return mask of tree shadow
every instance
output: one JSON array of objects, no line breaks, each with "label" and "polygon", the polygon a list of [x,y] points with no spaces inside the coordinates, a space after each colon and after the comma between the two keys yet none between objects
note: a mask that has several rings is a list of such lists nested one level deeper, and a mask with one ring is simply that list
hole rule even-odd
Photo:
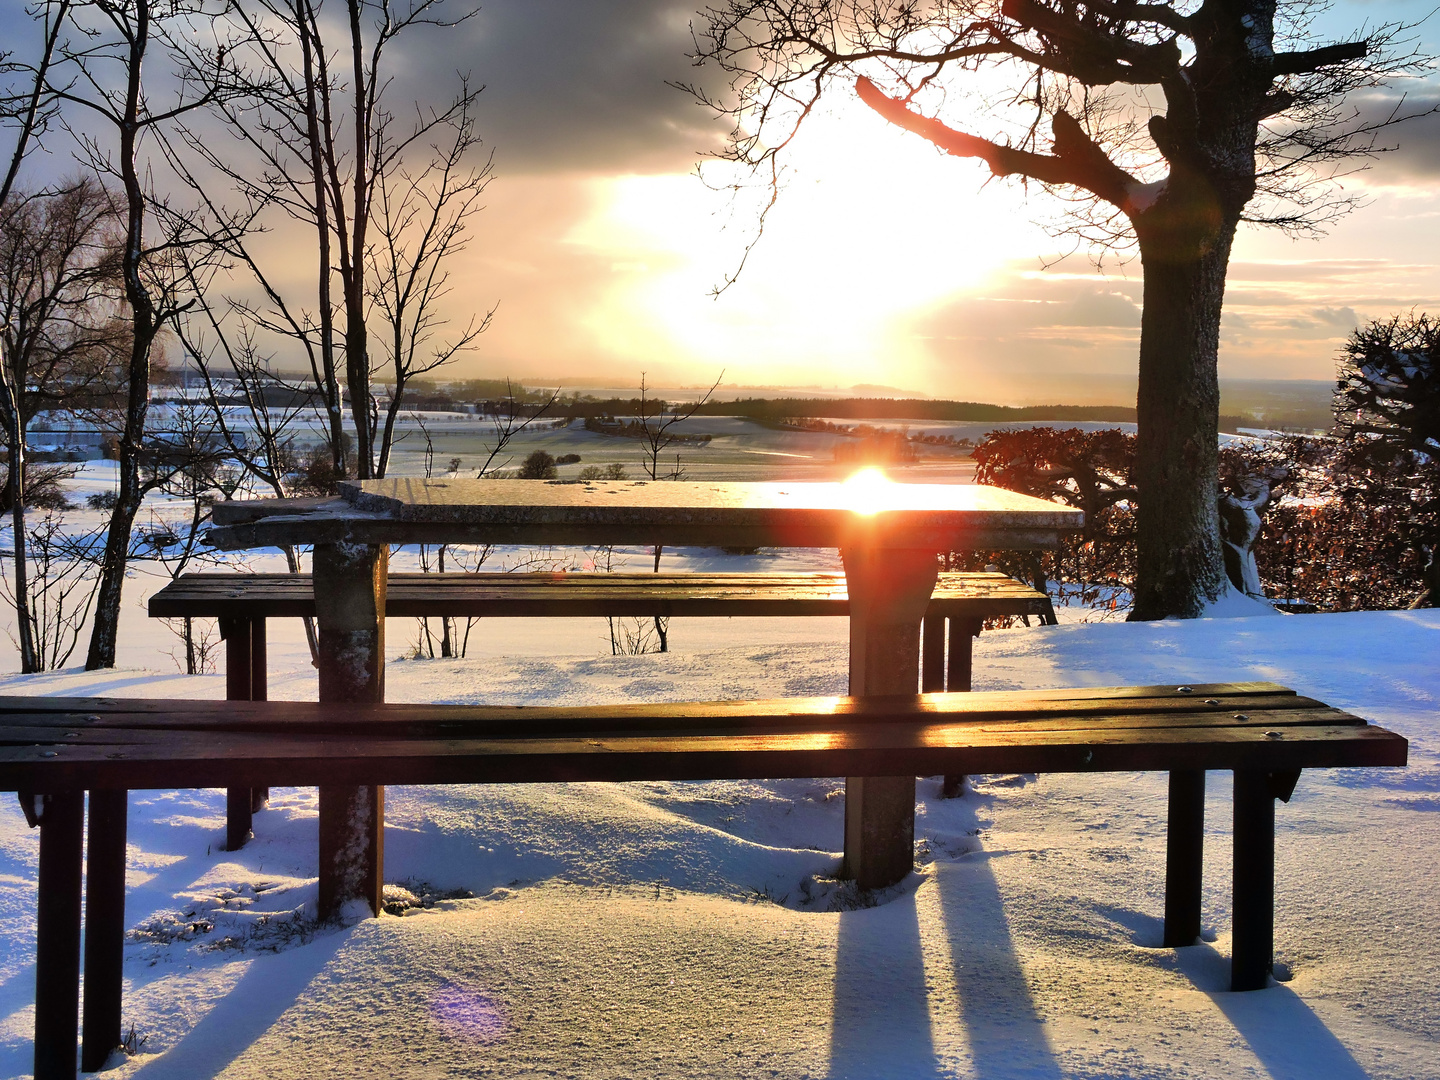
[{"label": "tree shadow", "polygon": [[890,1076],[914,1080],[945,1075],[935,1056],[914,892],[883,907],[841,913],[837,938],[829,1075],[834,1080],[867,1080]]},{"label": "tree shadow", "polygon": [[1238,993],[1229,991],[1230,961],[1210,945],[1201,944],[1175,950],[1178,968],[1197,989],[1208,995],[1245,1041],[1273,1080],[1312,1080],[1318,1076],[1331,1080],[1366,1080],[1368,1074],[1310,1007],[1289,987],[1275,982],[1263,990]]}]

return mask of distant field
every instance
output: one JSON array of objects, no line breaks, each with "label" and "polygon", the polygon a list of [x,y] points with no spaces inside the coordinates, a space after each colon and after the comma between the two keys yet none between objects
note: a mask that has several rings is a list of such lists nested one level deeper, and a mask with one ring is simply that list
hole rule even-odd
[{"label": "distant field", "polygon": [[[855,464],[835,462],[835,446],[855,441],[839,434],[785,430],[737,417],[694,417],[674,429],[688,437],[711,435],[709,442],[683,442],[670,447],[661,457],[662,471],[673,470],[679,455],[679,466],[690,480],[822,479],[853,472]],[[516,467],[530,453],[540,448],[554,456],[580,454],[579,463],[559,467],[560,477],[576,476],[586,465],[623,464],[631,477],[643,476],[647,457],[643,442],[633,438],[601,435],[587,430],[579,420],[559,430],[544,422],[516,436],[496,462],[497,467]],[[435,472],[446,471],[452,458],[461,458],[460,474],[480,469],[495,442],[490,425],[473,421],[441,421],[428,418],[424,421],[433,443]],[[971,482],[974,464],[962,451],[926,446],[918,464],[893,469],[895,477],[916,482]],[[395,450],[392,475],[422,475],[425,467],[424,437],[412,423]],[[975,438],[996,425],[930,423],[909,429]],[[892,423],[882,425],[895,430],[904,425]]]}]

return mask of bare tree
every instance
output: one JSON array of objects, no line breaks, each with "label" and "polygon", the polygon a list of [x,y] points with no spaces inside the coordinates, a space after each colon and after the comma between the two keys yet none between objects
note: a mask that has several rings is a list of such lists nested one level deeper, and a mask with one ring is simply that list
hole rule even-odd
[{"label": "bare tree", "polygon": [[34,503],[28,490],[27,429],[39,410],[76,406],[114,383],[114,363],[126,344],[111,316],[117,289],[118,248],[112,203],[94,180],[81,179],[54,192],[34,193],[13,190],[9,202],[0,204],[0,416],[8,458],[7,499],[15,538],[12,593],[15,601],[22,672],[38,671],[40,660],[29,634],[25,512]]},{"label": "bare tree", "polygon": [[[1104,0],[730,0],[708,9],[696,40],[696,63],[716,63],[729,79],[729,98],[721,101],[689,88],[735,121],[727,157],[757,169],[775,192],[782,155],[825,95],[853,90],[876,113],[954,156],[981,159],[996,176],[1032,181],[1070,201],[1075,234],[1103,245],[1132,244],[1144,267],[1144,301],[1139,358],[1138,569],[1134,619],[1197,615],[1225,586],[1217,519],[1218,331],[1232,237],[1241,221],[1272,224],[1297,232],[1314,231],[1351,205],[1327,185],[1348,158],[1372,152],[1377,130],[1406,116],[1403,106],[1372,120],[1346,104],[1347,94],[1422,70],[1424,59],[1396,44],[1405,27],[1388,26],[1335,43],[1316,42],[1309,31],[1323,5],[1309,0],[1180,0],[1148,3]],[[984,121],[994,134],[986,138],[961,129]]]},{"label": "bare tree", "polygon": [[[723,369],[714,383],[699,398],[687,405],[649,397],[645,373],[641,372],[639,413],[640,437],[646,452],[645,470],[652,480],[662,479],[660,457],[667,449],[686,440],[686,436],[676,430],[677,426],[694,416],[715,392],[724,376]],[[677,455],[675,468],[665,478],[679,480],[682,476]]]},{"label": "bare tree", "polygon": [[[0,52],[0,75],[7,79],[0,97],[0,126],[14,129],[14,139],[0,186],[0,213],[8,218],[13,209],[12,195],[23,163],[37,137],[44,133],[57,112],[54,98],[48,89],[49,73],[70,0],[42,4],[30,12],[42,22],[40,54],[32,64],[10,51]],[[27,575],[25,505],[25,424],[21,403],[26,382],[14,379],[11,361],[11,321],[8,312],[0,313],[0,419],[5,423],[9,456],[7,484],[11,501],[14,561],[13,595],[17,613],[18,641],[23,672],[34,672],[39,661],[31,628]],[[8,222],[0,225],[9,234]]]},{"label": "bare tree", "polygon": [[[139,465],[146,426],[151,365],[160,337],[187,306],[184,273],[178,273],[174,253],[184,247],[214,249],[236,224],[172,206],[156,192],[150,146],[181,118],[236,93],[241,87],[226,56],[236,45],[215,29],[207,29],[208,47],[195,46],[201,25],[211,28],[217,5],[206,0],[89,0],[71,6],[67,19],[73,32],[59,45],[60,73],[71,81],[53,84],[55,97],[75,113],[66,123],[83,163],[101,178],[116,182],[125,225],[120,263],[130,347],[125,372],[126,390],[118,441],[119,480],[116,505],[111,515],[86,669],[113,667],[124,578],[133,524],[144,494]],[[141,73],[159,67],[169,93],[147,84]]]},{"label": "bare tree", "polygon": [[[435,308],[447,291],[446,261],[464,247],[464,234],[489,174],[489,164],[466,165],[477,143],[472,112],[479,90],[462,77],[457,94],[441,108],[417,104],[408,127],[397,120],[385,101],[396,61],[390,56],[396,39],[419,27],[450,28],[476,13],[472,6],[454,18],[444,18],[445,0],[340,0],[326,8],[325,0],[225,0],[226,15],[249,33],[247,53],[254,61],[250,93],[222,105],[220,118],[250,156],[236,155],[234,142],[219,152],[204,128],[187,131],[184,144],[201,167],[179,166],[196,190],[205,192],[209,170],[228,178],[257,218],[299,221],[315,233],[317,260],[313,295],[303,296],[281,285],[291,265],[268,264],[259,249],[241,241],[231,253],[261,287],[263,302],[236,301],[236,308],[260,335],[275,335],[302,351],[322,397],[335,476],[375,477],[383,472],[403,383],[467,350],[489,321],[482,317],[445,344],[431,340],[443,323]],[[370,379],[379,368],[390,368],[398,386],[384,432],[378,432],[379,419]],[[386,348],[372,350],[372,309],[379,305]],[[347,396],[355,446],[353,459],[345,452],[344,407]]]},{"label": "bare tree", "polygon": [[[62,512],[47,510],[26,523],[26,544],[31,560],[24,629],[17,622],[17,645],[23,631],[30,639],[35,671],[54,670],[65,666],[88,619],[99,582],[96,572],[104,542],[104,530],[74,532],[66,529]],[[0,587],[19,610],[10,579],[0,578]]]},{"label": "bare tree", "polygon": [[449,261],[467,246],[467,221],[482,209],[481,198],[491,176],[491,159],[476,168],[464,164],[479,143],[470,106],[474,96],[462,81],[460,110],[432,133],[449,135],[443,144],[437,140],[429,145],[433,155],[420,169],[393,168],[377,175],[376,240],[370,254],[368,297],[383,324],[383,363],[375,369],[388,371],[393,386],[380,430],[370,433],[376,456],[374,475],[385,476],[395,437],[395,426],[409,381],[452,362],[461,354],[474,348],[475,341],[489,326],[495,309],[471,319],[459,333],[447,340],[435,340],[447,321],[438,306],[450,292]]},{"label": "bare tree", "polygon": [[[215,501],[233,499],[248,479],[245,469],[233,459],[210,408],[186,401],[172,408],[149,441],[144,467],[149,484],[187,503],[185,517],[178,521],[173,513],[151,510],[149,523],[136,531],[135,555],[160,565],[172,581],[198,566],[225,565],[224,555],[201,545],[201,530],[210,521]],[[178,631],[184,652],[186,674],[200,674],[209,669],[216,642],[206,628],[198,631],[192,616],[182,617]]]},{"label": "bare tree", "polygon": [[[685,436],[675,430],[679,424],[695,415],[717,389],[724,375],[723,369],[712,386],[689,406],[657,399],[649,399],[645,373],[641,372],[639,422],[647,457],[644,466],[651,480],[661,479],[660,455],[669,448],[685,440]],[[669,617],[653,616],[652,621],[659,652],[668,652]],[[648,651],[648,635],[629,635],[622,644],[625,651],[637,653]],[[678,481],[685,478],[677,452],[674,466],[663,478]],[[658,574],[664,545],[656,544],[653,553],[653,571]],[[611,627],[612,651],[616,648],[615,629],[612,619]]]}]

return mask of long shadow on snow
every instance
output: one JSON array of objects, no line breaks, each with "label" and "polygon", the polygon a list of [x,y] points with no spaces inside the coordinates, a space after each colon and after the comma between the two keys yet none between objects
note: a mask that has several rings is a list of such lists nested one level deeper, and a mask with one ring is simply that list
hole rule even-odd
[{"label": "long shadow on snow", "polygon": [[[339,932],[275,956],[257,957],[238,981],[180,1041],[132,1074],[132,1080],[204,1080],[218,1075],[255,1043],[299,998],[314,979],[349,940],[349,932]],[[317,1064],[317,1075],[323,1075],[323,1065]]]},{"label": "long shadow on snow", "polygon": [[[908,1080],[947,1075],[935,1056],[914,893],[883,908],[843,913],[838,933],[830,1077],[835,1078],[896,1076]],[[1000,890],[990,865],[990,855],[982,851],[967,855],[955,862],[938,862],[932,867],[954,968],[952,972],[976,1080],[1023,1077],[1027,1080],[1061,1080],[1063,1073],[1051,1047],[1015,949]]]},{"label": "long shadow on snow", "polygon": [[841,913],[838,927],[829,1076],[834,1080],[866,1080],[891,1076],[914,1080],[945,1075],[935,1059],[914,892],[882,907]]},{"label": "long shadow on snow", "polygon": [[1018,956],[1004,908],[1004,901],[990,863],[993,854],[978,850],[954,862],[935,863],[934,871],[952,959],[955,985],[977,1080],[1022,1076],[1029,1080],[1061,1080],[1063,1073],[1051,1047]]},{"label": "long shadow on snow", "polygon": [[1365,1080],[1367,1074],[1339,1040],[1294,991],[1280,983],[1263,990],[1240,993],[1229,992],[1230,961],[1206,943],[1176,950],[1178,967],[1197,989],[1207,994],[1244,1039],[1273,1080],[1314,1080],[1317,1076],[1332,1080]]}]

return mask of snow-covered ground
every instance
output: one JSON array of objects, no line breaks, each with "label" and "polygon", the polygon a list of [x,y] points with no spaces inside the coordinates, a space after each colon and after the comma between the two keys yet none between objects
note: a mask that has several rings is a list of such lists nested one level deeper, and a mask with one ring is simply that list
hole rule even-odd
[{"label": "snow-covered ground", "polygon": [[[1114,621],[988,632],[976,644],[977,689],[1274,679],[1397,730],[1412,739],[1408,770],[1310,771],[1278,815],[1276,948],[1282,982],[1255,994],[1229,995],[1229,776],[1211,774],[1203,945],[1160,949],[1166,784],[1162,775],[989,776],[958,800],[939,800],[936,778],[919,781],[917,873],[878,906],[858,908],[833,880],[842,842],[841,780],[391,789],[387,795],[386,877],[396,912],[340,930],[314,928],[316,808],[313,790],[276,789],[244,851],[224,853],[221,791],[131,793],[125,1025],[139,1052],[114,1056],[108,1077],[187,1080],[209,1077],[965,1077],[1028,1080],[1073,1077],[1440,1078],[1440,611],[1124,623]],[[549,704],[833,694],[846,688],[845,620],[676,620],[668,655],[611,657],[604,620],[484,620],[473,629],[468,660],[413,660],[414,620],[390,621],[387,690],[390,700]],[[174,635],[144,614],[144,599],[165,580],[153,565],[137,567],[127,588],[118,669],[0,678],[0,693],[223,698],[223,676],[177,674]],[[13,801],[0,800],[0,1077],[26,1076],[31,1065],[36,840]],[[313,700],[316,682],[297,622],[271,621],[271,697]],[[749,557],[691,549],[664,554],[669,570],[835,568],[835,552],[782,552]],[[78,497],[114,482],[94,464],[73,485]],[[648,553],[619,551],[620,566],[648,567]],[[72,529],[100,523],[99,512],[71,512]],[[490,565],[509,565],[528,553],[499,551]],[[252,569],[280,568],[277,556],[255,555]],[[185,508],[151,500],[160,519]]]},{"label": "snow-covered ground", "polygon": [[[1160,949],[1165,783],[1160,775],[990,776],[960,800],[940,801],[936,779],[920,780],[918,872],[880,907],[845,911],[832,882],[842,841],[839,780],[393,789],[388,794],[387,879],[432,904],[338,930],[313,930],[303,918],[314,897],[315,797],[311,790],[277,789],[243,852],[222,853],[223,795],[217,791],[132,793],[125,1024],[143,1044],[106,1073],[118,1077],[755,1077],[1396,1077],[1440,1077],[1440,721],[1440,611],[1025,628],[984,634],[977,644],[978,689],[1271,678],[1365,715],[1412,738],[1409,769],[1307,773],[1278,817],[1277,956],[1287,980],[1255,994],[1227,994],[1229,776],[1211,774],[1203,945]],[[511,703],[652,700],[841,692],[845,681],[844,637],[809,619],[809,640],[751,621],[710,624],[706,641],[663,656],[556,655],[487,648],[471,661],[392,661],[386,678],[390,699]],[[31,1053],[36,839],[11,801],[0,812],[0,1076],[26,1075]],[[130,670],[3,679],[6,692],[223,697],[222,679]],[[277,696],[313,696],[313,674],[298,654],[277,657]]]}]

